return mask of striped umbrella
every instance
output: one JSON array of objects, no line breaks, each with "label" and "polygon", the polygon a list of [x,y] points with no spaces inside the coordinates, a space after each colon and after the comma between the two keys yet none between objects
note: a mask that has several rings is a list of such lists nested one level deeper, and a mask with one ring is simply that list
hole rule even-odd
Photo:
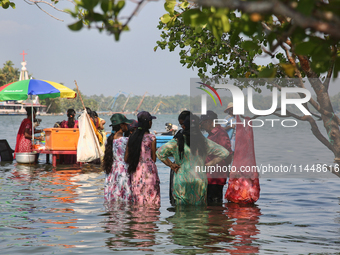
[{"label": "striped umbrella", "polygon": [[4,85],[0,87],[0,100],[25,100],[33,97],[30,96],[37,95],[40,99],[51,98],[58,98],[56,97],[65,98],[76,98],[76,93],[72,90],[61,84],[54,82],[43,80],[29,79],[31,80],[24,80],[11,83]]}]

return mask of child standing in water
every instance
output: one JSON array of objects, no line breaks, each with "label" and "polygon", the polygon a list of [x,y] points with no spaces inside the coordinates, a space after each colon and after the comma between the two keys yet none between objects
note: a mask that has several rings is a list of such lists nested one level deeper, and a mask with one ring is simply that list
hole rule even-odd
[{"label": "child standing in water", "polygon": [[124,160],[125,151],[128,140],[128,137],[124,137],[124,134],[127,130],[127,124],[132,123],[132,120],[128,120],[124,115],[120,114],[113,114],[110,119],[112,128],[112,132],[107,141],[103,163],[103,168],[106,174],[105,184],[104,191],[105,200],[109,202],[118,200],[123,201],[127,201],[131,200],[131,196],[130,179],[128,172],[128,167]]},{"label": "child standing in water", "polygon": [[152,119],[156,119],[156,116],[151,116],[149,112],[143,111],[137,115],[138,121],[138,127],[134,133],[130,136],[125,155],[125,161],[129,164],[128,171],[131,177],[132,200],[136,204],[140,205],[145,204],[160,205],[160,183],[157,168],[155,164],[156,158],[156,137],[148,132],[152,125]]}]

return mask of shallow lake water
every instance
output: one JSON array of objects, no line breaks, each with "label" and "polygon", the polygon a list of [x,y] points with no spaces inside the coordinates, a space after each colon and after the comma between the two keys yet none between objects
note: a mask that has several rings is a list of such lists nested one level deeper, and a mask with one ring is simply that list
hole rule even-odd
[{"label": "shallow lake water", "polygon": [[[170,206],[168,193],[169,179],[169,168],[165,167],[160,161],[156,162],[161,182],[161,208],[135,208],[118,204],[106,208],[103,197],[104,174],[98,166],[93,165],[73,166],[61,165],[54,168],[49,164],[45,164],[45,155],[40,155],[39,164],[31,166],[2,162],[0,166],[0,244],[1,254],[72,254],[76,253],[93,254],[108,254],[113,252],[129,254],[203,254],[207,253],[248,254],[338,254],[340,245],[340,179],[330,172],[320,173],[303,172],[289,173],[261,173],[260,183],[261,187],[260,199],[252,206],[244,206],[225,202],[222,206],[184,207],[178,208]],[[312,134],[307,124],[299,123],[295,129],[286,129],[279,126],[275,128],[267,127],[254,129],[257,165],[278,166],[302,165],[333,164],[333,155]],[[13,149],[15,146],[15,137],[23,116],[0,116],[0,139],[7,139]],[[159,115],[151,130],[163,130],[165,121],[177,124],[177,115]],[[40,116],[42,128],[52,127],[55,122],[65,119],[65,116]],[[110,116],[100,116],[108,121]]]}]

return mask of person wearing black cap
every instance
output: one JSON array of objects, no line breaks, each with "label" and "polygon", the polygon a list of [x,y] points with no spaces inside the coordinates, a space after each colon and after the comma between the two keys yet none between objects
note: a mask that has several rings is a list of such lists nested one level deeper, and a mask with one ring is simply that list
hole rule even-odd
[{"label": "person wearing black cap", "polygon": [[[219,124],[215,124],[213,120],[218,119],[218,115],[214,112],[210,110],[208,110],[206,115],[201,115],[200,119],[201,129],[205,130],[209,134],[207,138],[220,145],[227,149],[230,153],[228,158],[220,162],[218,165],[222,167],[227,166],[231,163],[231,155],[232,151],[229,137],[227,133]],[[223,199],[223,188],[226,182],[228,176],[228,172],[217,172],[217,171],[213,173],[207,172],[208,182],[207,196],[208,204],[218,203],[222,203]],[[208,155],[206,159],[206,163],[210,161],[216,157],[212,155]]]},{"label": "person wearing black cap", "polygon": [[123,136],[123,133],[127,131],[127,125],[132,123],[132,120],[128,120],[123,114],[117,114],[112,115],[110,119],[111,123],[112,130],[111,134],[107,140],[103,162],[103,169],[106,174],[104,192],[104,197],[107,202],[116,201],[118,200],[123,201],[127,201],[131,200],[132,196],[130,185],[130,179],[129,175],[127,171],[128,167],[124,160],[124,157],[128,138]]},{"label": "person wearing black cap", "polygon": [[160,183],[157,168],[155,163],[156,161],[156,135],[150,134],[149,130],[152,125],[152,120],[157,118],[149,113],[150,112],[143,111],[137,114],[138,122],[138,129],[130,136],[125,154],[125,161],[129,164],[128,171],[131,177],[132,200],[136,204],[142,205],[144,204],[160,206]]}]

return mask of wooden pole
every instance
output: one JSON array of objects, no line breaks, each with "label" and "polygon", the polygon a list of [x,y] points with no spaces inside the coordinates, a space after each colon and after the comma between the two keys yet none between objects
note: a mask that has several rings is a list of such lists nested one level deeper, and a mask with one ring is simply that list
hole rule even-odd
[{"label": "wooden pole", "polygon": [[78,93],[79,96],[84,109],[85,110],[86,110],[83,100],[80,93],[79,88],[77,84],[76,80],[74,81],[77,89]]}]

